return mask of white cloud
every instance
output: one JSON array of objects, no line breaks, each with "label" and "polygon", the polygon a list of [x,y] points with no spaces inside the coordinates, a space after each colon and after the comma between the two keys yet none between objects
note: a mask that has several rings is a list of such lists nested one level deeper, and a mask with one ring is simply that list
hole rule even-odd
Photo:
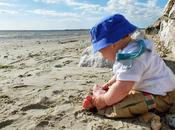
[{"label": "white cloud", "polygon": [[77,9],[85,11],[91,13],[97,14],[102,12],[103,8],[101,5],[97,4],[92,4],[85,2],[78,2],[74,0],[32,0],[36,2],[41,2],[49,4],[56,4],[63,3],[71,7],[73,7],[73,9]]},{"label": "white cloud", "polygon": [[37,9],[36,9],[32,11],[31,12],[35,14],[47,16],[51,16],[56,17],[54,16],[63,17],[78,17],[78,15],[74,13],[59,12],[52,10]]},{"label": "white cloud", "polygon": [[6,6],[9,7],[14,6],[16,5],[4,2],[0,2],[0,6]]},{"label": "white cloud", "polygon": [[[83,1],[77,0],[33,0],[31,1],[46,3],[45,5],[36,3],[36,6],[29,5],[25,4],[21,5],[20,3],[16,2],[21,0],[0,0],[0,14],[1,18],[0,22],[2,26],[4,21],[4,25],[13,27],[14,22],[11,22],[14,20],[5,20],[6,16],[13,15],[19,20],[15,23],[16,27],[26,28],[31,29],[54,29],[83,28],[89,28],[93,26],[97,21],[103,17],[113,13],[120,13],[124,15],[133,23],[140,27],[144,27],[150,24],[156,20],[161,14],[162,10],[158,5],[158,0],[107,0],[105,5],[98,4],[94,4],[87,0],[81,0]],[[58,10],[66,9],[62,12],[53,9],[55,9],[55,5],[58,6]],[[63,8],[59,9],[60,6],[64,6]],[[25,18],[33,19],[30,21]],[[68,6],[69,12],[66,11]],[[21,21],[21,20],[25,19],[22,23]],[[51,4],[48,7],[47,4]],[[53,4],[54,8],[51,8]],[[33,14],[37,14],[34,17]],[[45,16],[43,17],[37,17],[39,16]],[[4,18],[3,20],[3,16],[5,16]]]},{"label": "white cloud", "polygon": [[63,0],[32,0],[35,2],[41,2],[45,3],[52,4],[63,2],[65,1]]},{"label": "white cloud", "polygon": [[0,9],[0,14],[10,14],[11,15],[18,14],[18,12],[14,10],[10,10]]},{"label": "white cloud", "polygon": [[[138,24],[138,26],[143,26],[151,24],[154,21],[160,16],[163,9],[158,6],[157,4],[157,0],[149,0],[142,2],[139,0],[108,0],[106,4],[106,5],[103,6],[99,4],[95,4],[84,2],[78,2],[75,0],[34,0],[32,1],[39,2],[43,2],[49,4],[58,4],[63,3],[68,6],[75,10],[79,10],[82,12],[76,15],[83,16],[87,18],[92,17],[102,17],[108,15],[112,13],[120,13],[126,16],[129,20],[135,24]],[[55,12],[45,12],[46,14],[55,15],[56,15]]]},{"label": "white cloud", "polygon": [[148,0],[144,2],[140,2],[139,0],[109,0],[107,3],[106,9],[105,10],[109,12],[121,13],[123,14],[132,21],[137,21],[137,23],[141,22],[149,24],[155,20],[160,16],[162,12],[162,7],[161,9],[158,5],[157,7],[157,0]]}]

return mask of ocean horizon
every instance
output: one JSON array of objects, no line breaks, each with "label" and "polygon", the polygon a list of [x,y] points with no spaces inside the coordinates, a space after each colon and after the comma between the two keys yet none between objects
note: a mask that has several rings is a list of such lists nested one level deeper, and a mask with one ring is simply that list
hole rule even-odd
[{"label": "ocean horizon", "polygon": [[15,39],[45,39],[58,38],[64,36],[71,36],[88,35],[89,33],[89,29],[66,29],[64,30],[0,30],[0,40]]}]

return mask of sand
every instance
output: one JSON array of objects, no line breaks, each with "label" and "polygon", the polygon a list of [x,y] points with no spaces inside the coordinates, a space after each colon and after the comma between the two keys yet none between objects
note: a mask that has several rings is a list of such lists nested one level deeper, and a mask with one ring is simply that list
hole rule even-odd
[{"label": "sand", "polygon": [[[103,83],[109,79],[112,75],[111,69],[103,68],[78,67],[79,59],[84,48],[89,45],[90,41],[87,35],[82,35],[80,36],[68,37],[64,39],[46,39],[10,40],[1,41],[0,48],[0,129],[5,130],[131,130],[129,129],[138,130],[149,130],[151,125],[139,121],[138,118],[111,120],[83,110],[81,104],[84,97],[90,88],[97,83]],[[162,129],[169,129],[168,125],[164,125]]]}]

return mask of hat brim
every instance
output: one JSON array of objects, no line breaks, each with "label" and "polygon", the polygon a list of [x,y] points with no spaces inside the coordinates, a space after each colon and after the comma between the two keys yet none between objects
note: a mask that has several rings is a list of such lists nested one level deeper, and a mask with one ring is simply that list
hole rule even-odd
[{"label": "hat brim", "polygon": [[[125,29],[127,28],[123,26],[122,25],[118,31],[118,29],[114,30],[111,34],[105,37],[97,42],[96,41],[93,45],[93,50],[94,54],[104,48],[115,43],[129,34],[133,33],[137,28],[137,27],[131,24],[130,23],[129,28]],[[121,35],[118,35],[119,34]]]}]

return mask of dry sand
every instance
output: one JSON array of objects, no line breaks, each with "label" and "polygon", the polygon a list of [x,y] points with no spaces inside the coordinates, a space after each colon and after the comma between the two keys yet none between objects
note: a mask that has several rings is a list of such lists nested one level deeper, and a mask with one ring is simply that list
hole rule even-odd
[{"label": "dry sand", "polygon": [[[88,36],[81,35],[83,36],[69,37],[65,39],[33,40],[16,40],[2,41],[0,45],[0,129],[5,130],[131,130],[129,129],[137,130],[149,130],[150,128],[149,124],[141,123],[138,118],[111,120],[82,110],[81,103],[85,95],[92,86],[96,83],[103,83],[109,79],[112,74],[111,69],[101,68],[82,68],[77,66],[83,49],[89,45],[89,41]],[[169,126],[164,125],[163,129],[169,129]]]}]

